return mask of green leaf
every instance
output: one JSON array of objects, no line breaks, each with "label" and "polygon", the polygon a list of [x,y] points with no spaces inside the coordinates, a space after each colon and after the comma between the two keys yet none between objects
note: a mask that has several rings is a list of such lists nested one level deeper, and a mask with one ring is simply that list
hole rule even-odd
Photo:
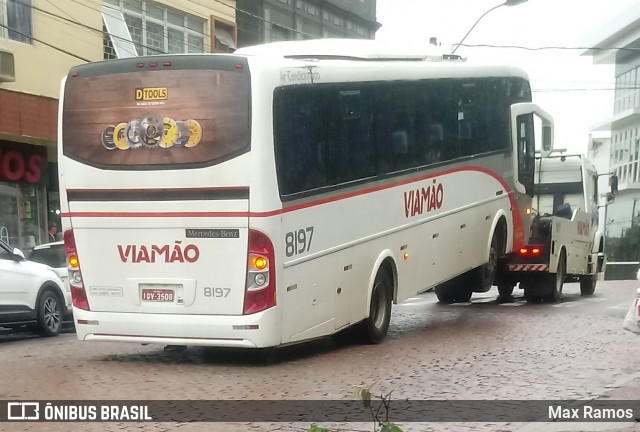
[{"label": "green leaf", "polygon": [[403,432],[401,428],[398,426],[392,423],[386,422],[388,423],[382,423],[381,426],[380,432]]},{"label": "green leaf", "polygon": [[372,396],[370,391],[366,389],[362,389],[360,393],[360,396],[364,403],[364,407],[366,408],[370,408],[371,404],[371,396]]},{"label": "green leaf", "polygon": [[308,432],[331,432],[329,429],[317,426],[316,424],[311,424],[308,430]]}]

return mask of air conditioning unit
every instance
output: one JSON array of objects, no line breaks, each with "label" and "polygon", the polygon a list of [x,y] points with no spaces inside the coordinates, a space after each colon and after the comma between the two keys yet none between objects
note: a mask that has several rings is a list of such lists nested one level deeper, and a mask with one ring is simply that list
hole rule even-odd
[{"label": "air conditioning unit", "polygon": [[11,82],[15,81],[15,71],[14,54],[10,52],[6,51],[0,50],[0,82]]}]

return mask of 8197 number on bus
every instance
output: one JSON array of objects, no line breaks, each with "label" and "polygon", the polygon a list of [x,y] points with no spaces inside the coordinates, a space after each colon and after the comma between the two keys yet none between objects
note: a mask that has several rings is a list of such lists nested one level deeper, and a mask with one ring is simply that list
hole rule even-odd
[{"label": "8197 number on bus", "polygon": [[285,238],[285,253],[287,257],[289,257],[307,252],[310,250],[314,230],[313,226],[286,233]]}]

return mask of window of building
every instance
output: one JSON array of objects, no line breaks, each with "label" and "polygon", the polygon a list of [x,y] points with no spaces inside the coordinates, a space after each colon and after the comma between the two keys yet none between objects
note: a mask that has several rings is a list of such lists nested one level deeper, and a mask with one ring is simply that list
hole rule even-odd
[{"label": "window of building", "polygon": [[229,53],[235,51],[237,48],[237,34],[235,25],[218,20],[214,20],[214,31],[213,29],[214,37],[214,52]]},{"label": "window of building", "polygon": [[31,0],[4,0],[0,2],[0,24],[3,24],[0,28],[0,37],[7,38],[19,42],[32,44],[32,17]]},{"label": "window of building", "polygon": [[[206,19],[178,10],[167,7],[162,4],[147,0],[104,0],[106,4],[122,12],[132,40],[138,55],[149,55],[165,53],[200,53],[205,52],[205,33]],[[105,46],[105,58],[111,58],[109,52]]]}]

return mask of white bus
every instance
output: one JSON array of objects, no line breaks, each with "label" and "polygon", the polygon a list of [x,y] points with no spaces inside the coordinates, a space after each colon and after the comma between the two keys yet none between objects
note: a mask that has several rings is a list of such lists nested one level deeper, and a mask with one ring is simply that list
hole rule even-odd
[{"label": "white bus", "polygon": [[65,245],[69,266],[77,335],[80,340],[262,348],[279,346],[334,334],[351,326],[369,343],[379,343],[387,333],[392,305],[434,287],[441,302],[468,301],[474,291],[487,291],[494,281],[498,260],[526,242],[534,172],[534,112],[549,117],[532,103],[526,73],[511,67],[480,66],[445,56],[390,54],[378,49],[375,41],[322,40],[277,43],[242,49],[233,54],[171,55],[112,60],[73,67],[61,85],[59,156],[60,188]]}]

